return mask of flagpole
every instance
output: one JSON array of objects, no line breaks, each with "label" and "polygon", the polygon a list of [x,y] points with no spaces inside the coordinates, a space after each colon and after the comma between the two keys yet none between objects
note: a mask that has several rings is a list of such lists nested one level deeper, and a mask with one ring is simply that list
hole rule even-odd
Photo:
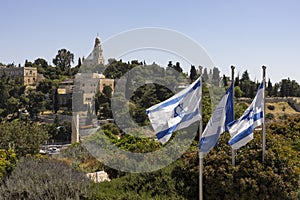
[{"label": "flagpole", "polygon": [[[235,82],[234,77],[235,66],[232,65],[231,68],[231,78],[233,86],[233,100],[234,98],[234,80]],[[232,161],[232,166],[235,166],[235,151],[232,147],[231,149]],[[234,111],[233,114],[233,120],[235,118],[234,115]]]},{"label": "flagpole", "polygon": [[266,78],[266,66],[262,66],[263,72],[263,122],[262,127],[263,131],[262,152],[262,160],[263,164],[265,160],[265,156],[266,142],[266,135],[265,118],[265,94]]},{"label": "flagpole", "polygon": [[[199,150],[199,154],[198,152],[199,160],[199,200],[203,200],[203,159],[200,155],[200,147]],[[199,124],[199,143],[200,145],[201,135],[202,137],[203,125],[202,108],[202,103],[203,95],[202,90],[203,86],[202,77],[202,68],[199,67],[200,71],[200,73],[201,79],[200,77],[201,83],[201,96],[199,108],[199,112],[201,117]]]}]

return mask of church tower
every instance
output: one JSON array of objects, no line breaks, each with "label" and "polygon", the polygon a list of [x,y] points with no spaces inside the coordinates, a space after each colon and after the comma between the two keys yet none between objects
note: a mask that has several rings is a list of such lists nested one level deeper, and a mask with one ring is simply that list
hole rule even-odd
[{"label": "church tower", "polygon": [[101,39],[97,36],[95,40],[94,50],[93,50],[95,61],[95,63],[98,63],[95,65],[100,65],[98,64],[104,65],[104,58],[102,54],[102,46],[100,40]]},{"label": "church tower", "polygon": [[102,46],[100,40],[101,39],[97,36],[95,40],[95,42],[93,50],[90,54],[85,60],[84,58],[83,65],[84,65],[88,67],[93,67],[99,65],[104,65],[104,58],[102,54]]}]

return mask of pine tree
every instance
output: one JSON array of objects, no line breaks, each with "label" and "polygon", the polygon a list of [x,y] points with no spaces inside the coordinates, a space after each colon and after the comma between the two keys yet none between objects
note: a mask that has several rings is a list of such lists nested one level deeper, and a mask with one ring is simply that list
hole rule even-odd
[{"label": "pine tree", "polygon": [[235,79],[235,83],[234,86],[240,86],[240,84],[239,73]]},{"label": "pine tree", "polygon": [[229,85],[228,84],[227,78],[224,73],[222,80],[223,82],[223,84],[225,87]]},{"label": "pine tree", "polygon": [[272,93],[273,89],[272,84],[270,80],[269,78],[267,86],[267,90],[268,96],[272,96]]},{"label": "pine tree", "polygon": [[81,58],[79,56],[77,67],[80,67],[82,65]]},{"label": "pine tree", "polygon": [[209,78],[208,76],[207,69],[208,68],[204,68],[204,71],[202,77],[205,82],[207,82]]},{"label": "pine tree", "polygon": [[190,78],[191,82],[195,81],[197,73],[196,72],[195,66],[193,65],[191,65],[190,74]]},{"label": "pine tree", "polygon": [[241,82],[242,81],[250,80],[249,74],[247,70],[242,74]]}]

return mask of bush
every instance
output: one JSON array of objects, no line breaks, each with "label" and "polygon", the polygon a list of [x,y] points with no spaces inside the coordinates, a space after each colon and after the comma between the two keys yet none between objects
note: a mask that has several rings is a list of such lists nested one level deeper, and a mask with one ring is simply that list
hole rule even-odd
[{"label": "bush", "polygon": [[269,120],[273,120],[275,118],[274,115],[275,114],[269,113],[266,114],[266,119]]},{"label": "bush", "polygon": [[87,198],[92,184],[90,180],[84,174],[77,171],[71,168],[65,164],[61,162],[55,162],[50,160],[44,159],[35,159],[28,157],[26,158],[22,158],[19,162],[9,178],[4,181],[0,188],[0,199],[43,199],[45,200],[50,199],[72,199]]},{"label": "bush", "polygon": [[273,105],[268,105],[267,107],[268,109],[273,111],[274,109],[275,111],[275,106]]},{"label": "bush", "polygon": [[13,120],[15,121],[11,122],[0,124],[0,144],[1,148],[8,150],[9,149],[13,149],[15,153],[16,153],[18,157],[25,156],[28,154],[33,155],[37,154],[39,152],[40,146],[44,141],[48,139],[48,135],[46,131],[39,125],[36,123],[28,123],[17,120]]},{"label": "bush", "polygon": [[15,154],[13,150],[9,150],[7,151],[3,149],[0,149],[0,179],[6,176],[7,175],[9,175],[14,168],[16,164],[17,160],[16,154]]}]

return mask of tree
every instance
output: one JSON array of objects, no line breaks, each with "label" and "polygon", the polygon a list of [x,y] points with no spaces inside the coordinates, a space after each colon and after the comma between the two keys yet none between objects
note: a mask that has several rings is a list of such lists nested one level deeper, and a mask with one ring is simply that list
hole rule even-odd
[{"label": "tree", "polygon": [[182,69],[179,62],[176,62],[175,66],[174,67],[175,70],[181,73],[184,71]]},{"label": "tree", "polygon": [[237,98],[239,98],[243,96],[243,93],[239,86],[235,86],[234,89],[234,96]]},{"label": "tree", "polygon": [[239,73],[235,79],[234,86],[239,86],[240,84]]},{"label": "tree", "polygon": [[195,81],[196,79],[197,73],[194,65],[191,65],[190,74],[190,78],[191,82]]},{"label": "tree", "polygon": [[26,58],[25,63],[25,67],[32,67],[33,65],[33,63],[28,61]]},{"label": "tree", "polygon": [[46,60],[42,58],[39,58],[34,61],[34,65],[38,66],[36,67],[41,67],[45,69],[48,67],[48,64]]},{"label": "tree", "polygon": [[20,160],[9,178],[4,181],[0,188],[0,199],[42,199],[46,200],[57,199],[89,199],[96,199],[91,197],[92,183],[84,173],[79,172],[62,162],[48,159],[36,159],[29,157],[25,157]]},{"label": "tree", "polygon": [[241,80],[242,81],[250,80],[249,74],[247,70],[244,72],[243,72]]},{"label": "tree", "polygon": [[16,165],[17,161],[17,159],[16,155],[13,150],[10,150],[0,149],[0,180],[7,175],[9,175]]},{"label": "tree", "polygon": [[202,77],[205,82],[207,82],[209,80],[208,71],[207,73],[207,68],[204,68],[204,71]]},{"label": "tree", "polygon": [[169,61],[168,66],[167,64],[168,68],[172,68],[173,66],[172,61]]},{"label": "tree", "polygon": [[104,86],[102,92],[106,97],[110,99],[112,96],[112,88],[109,86]]},{"label": "tree", "polygon": [[72,63],[74,63],[74,57],[73,53],[65,49],[60,49],[59,51],[58,49],[58,54],[56,56],[53,60],[53,64],[59,68],[64,74],[69,74],[70,76],[71,64]]},{"label": "tree", "polygon": [[43,143],[48,139],[48,135],[46,131],[40,126],[35,123],[28,123],[21,121],[17,120],[13,120],[15,121],[4,123],[5,124],[0,124],[0,144],[1,148],[8,150],[13,149],[15,153],[16,153],[18,157],[25,156],[28,154],[33,155],[37,154],[39,152],[40,146]]},{"label": "tree", "polygon": [[54,97],[53,102],[53,108],[55,115],[59,109],[58,94],[57,89],[56,88],[53,93]]},{"label": "tree", "polygon": [[40,91],[38,91],[30,90],[28,94],[29,104],[27,108],[28,112],[29,110],[30,115],[33,119],[34,116],[36,120],[38,116],[38,113],[44,110],[45,108],[45,101],[44,103],[45,98],[45,94],[44,94]]},{"label": "tree", "polygon": [[80,68],[81,64],[82,66],[81,58],[79,57],[77,66]]},{"label": "tree", "polygon": [[218,68],[216,67],[213,68],[212,77],[212,81],[214,85],[219,86],[220,74],[220,72]]},{"label": "tree", "polygon": [[228,86],[228,77],[224,76],[226,75],[224,74],[222,79],[223,83],[223,84],[225,87]]},{"label": "tree", "polygon": [[179,62],[176,62],[175,66],[174,64],[173,66],[172,61],[169,61],[167,68],[168,69],[173,69],[180,73],[184,72],[183,71],[181,67]]},{"label": "tree", "polygon": [[53,81],[49,80],[50,79],[47,79],[40,81],[37,86],[36,89],[38,91],[40,91],[44,93],[45,94],[49,93],[50,95],[53,85]]},{"label": "tree", "polygon": [[272,84],[269,78],[267,86],[267,92],[268,96],[272,96],[272,93],[273,89]]}]

